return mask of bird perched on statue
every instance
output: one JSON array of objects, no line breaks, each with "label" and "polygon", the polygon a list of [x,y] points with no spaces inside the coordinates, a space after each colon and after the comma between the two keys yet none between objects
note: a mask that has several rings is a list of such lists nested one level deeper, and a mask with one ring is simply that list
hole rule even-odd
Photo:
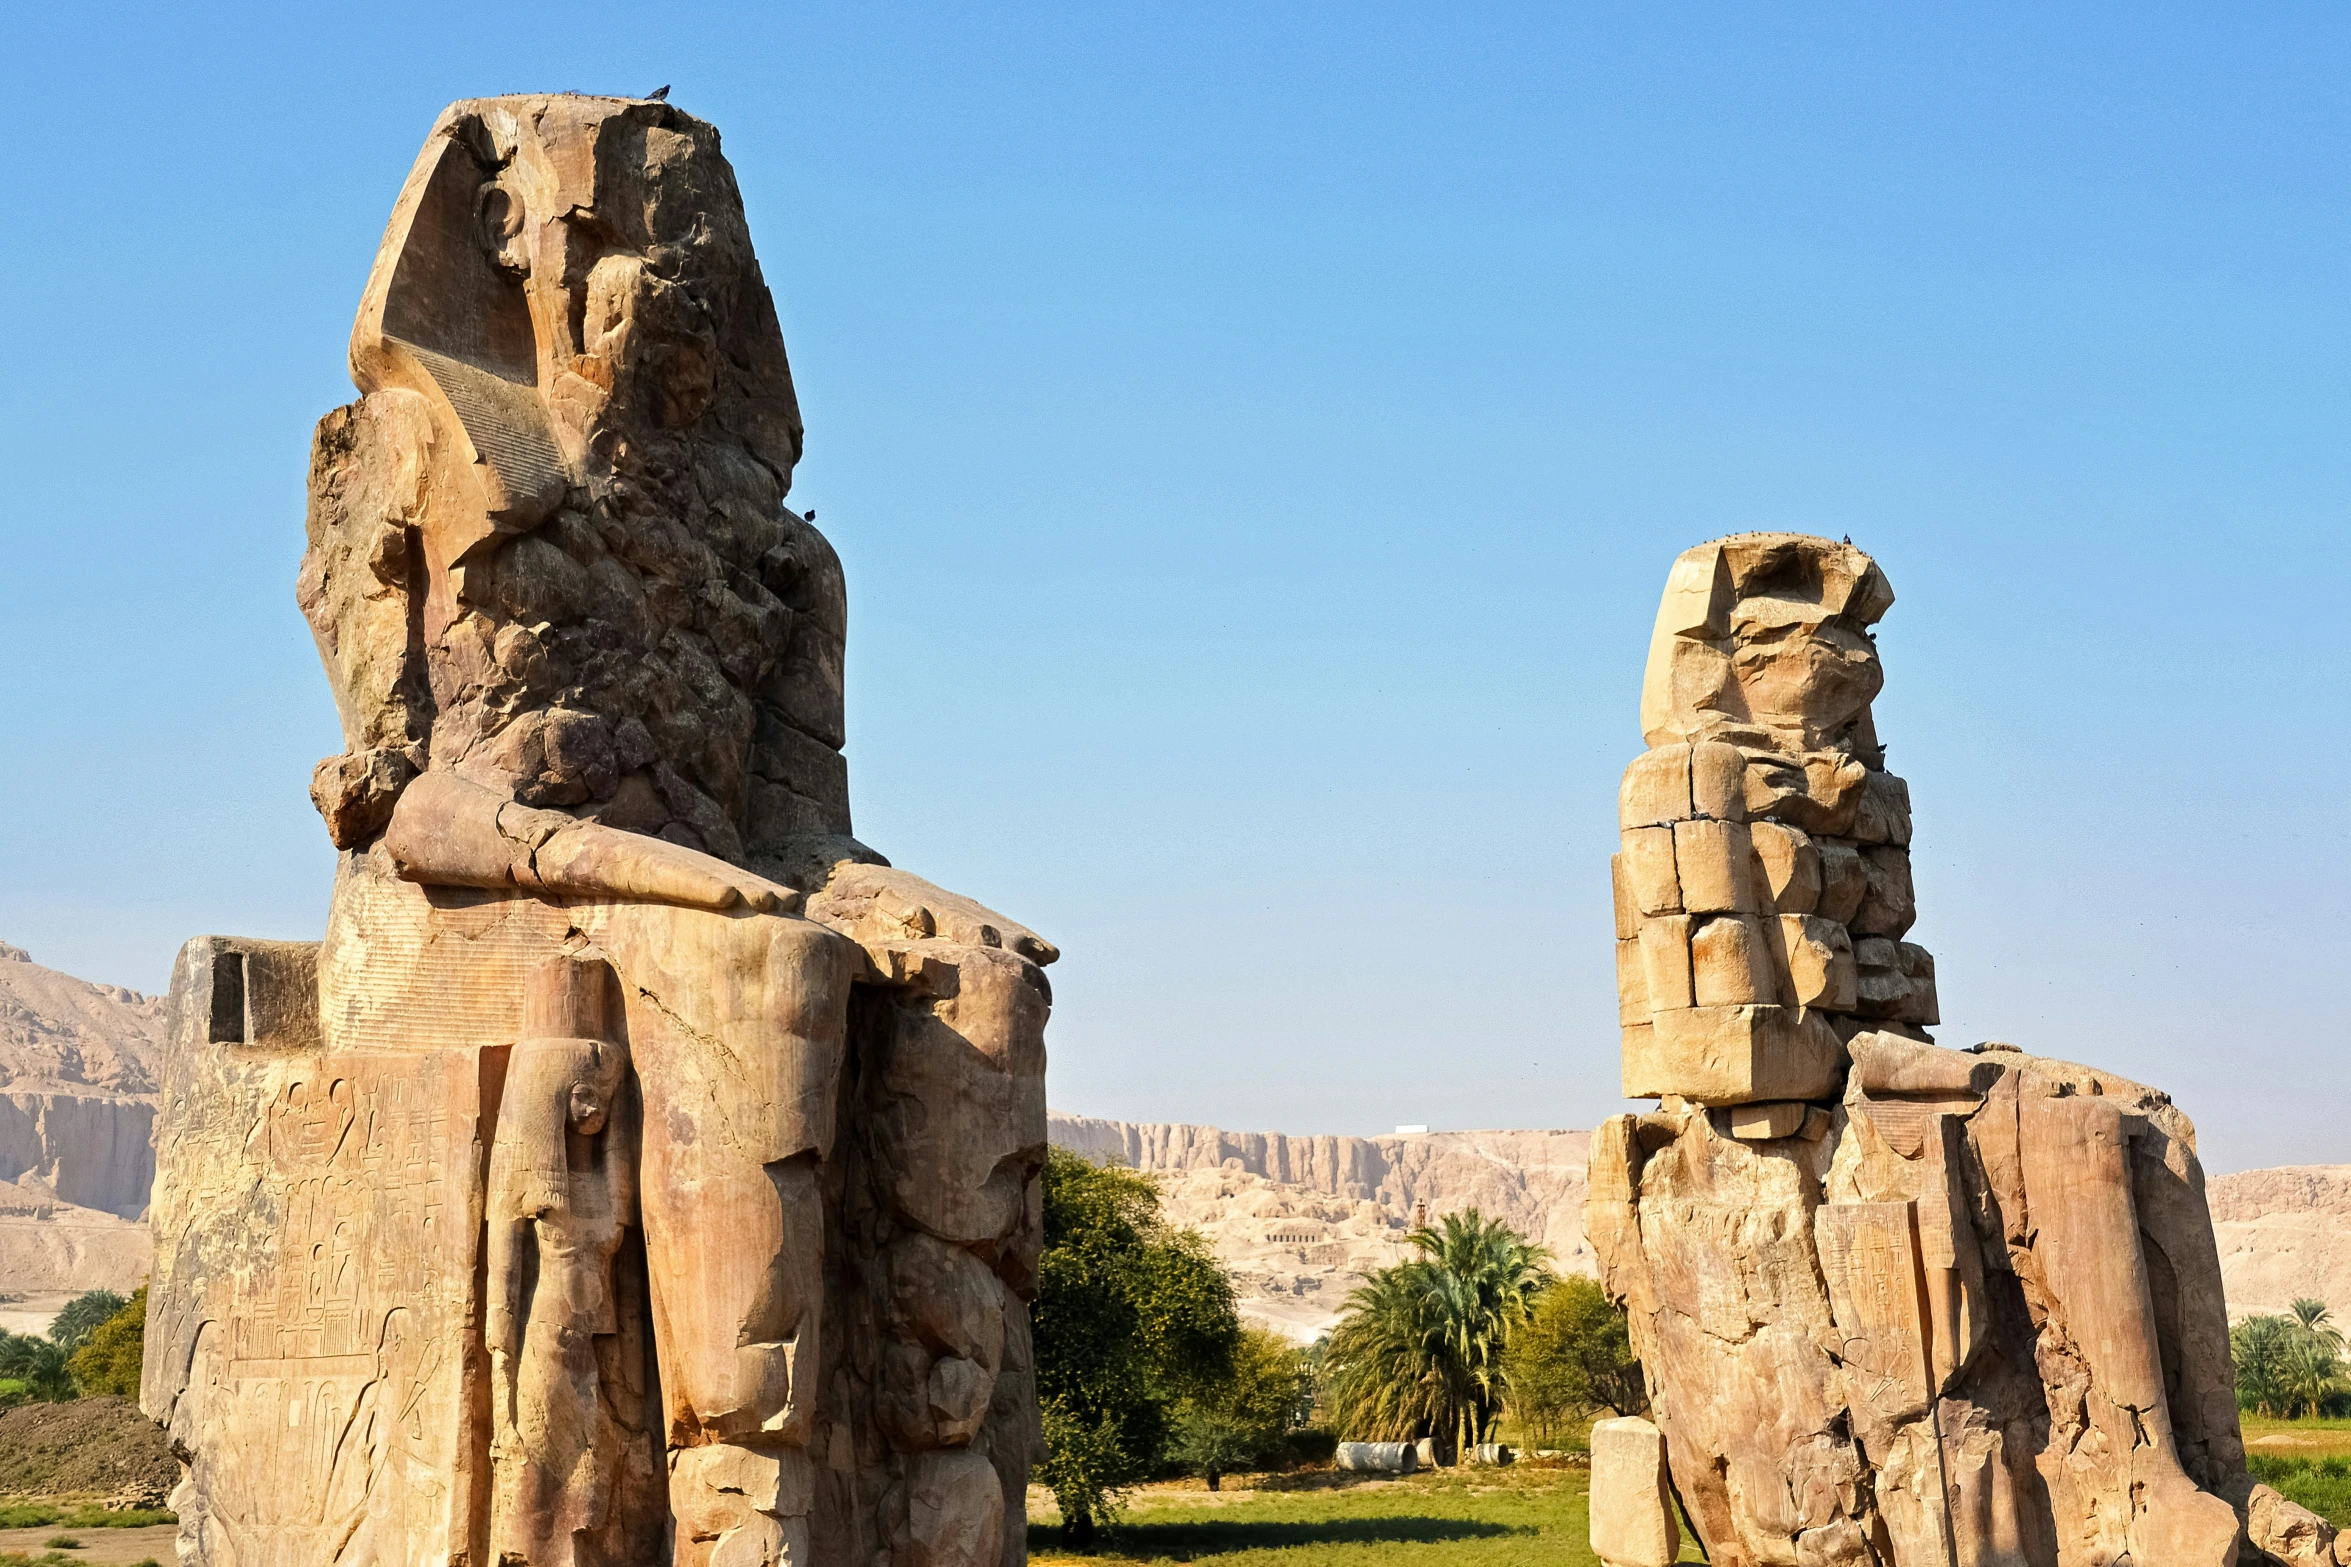
[{"label": "bird perched on statue", "polygon": [[670,84],[665,84],[644,95],[647,100],[654,101],[665,101],[670,89]]}]

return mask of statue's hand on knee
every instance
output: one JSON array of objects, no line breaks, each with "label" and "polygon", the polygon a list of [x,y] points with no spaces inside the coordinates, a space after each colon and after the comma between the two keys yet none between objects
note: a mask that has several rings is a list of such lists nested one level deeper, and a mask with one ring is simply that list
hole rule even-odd
[{"label": "statue's hand on knee", "polygon": [[1034,931],[966,897],[948,891],[920,877],[894,867],[844,862],[806,903],[807,914],[870,947],[936,939],[968,946],[999,947],[1044,967],[1059,958],[1058,948]]}]

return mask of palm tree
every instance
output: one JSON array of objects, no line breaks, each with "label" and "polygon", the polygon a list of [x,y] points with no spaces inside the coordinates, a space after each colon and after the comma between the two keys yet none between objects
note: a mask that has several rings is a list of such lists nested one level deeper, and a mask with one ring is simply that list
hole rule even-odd
[{"label": "palm tree", "polygon": [[2290,1306],[2290,1315],[2248,1317],[2231,1330],[2230,1345],[2240,1404],[2265,1417],[2320,1413],[2327,1398],[2342,1386],[2342,1367],[2338,1355],[2344,1336],[2331,1324],[2326,1306],[2316,1300],[2302,1299]]},{"label": "palm tree", "polygon": [[2230,1331],[2230,1346],[2240,1405],[2264,1417],[2275,1417],[2282,1408],[2289,1407],[2288,1368],[2295,1332],[2290,1318],[2271,1316],[2248,1317]]},{"label": "palm tree", "polygon": [[2333,1349],[2317,1334],[2305,1329],[2296,1333],[2285,1356],[2281,1389],[2291,1407],[2313,1416],[2320,1414],[2325,1400],[2340,1385],[2339,1366]]},{"label": "palm tree", "polygon": [[1440,1315],[1451,1361],[1457,1366],[1463,1387],[1461,1435],[1467,1444],[1483,1443],[1504,1402],[1508,1385],[1502,1353],[1509,1333],[1532,1316],[1535,1300],[1551,1279],[1546,1248],[1531,1244],[1499,1220],[1487,1220],[1474,1209],[1444,1218],[1441,1232],[1424,1226],[1410,1240],[1434,1263]]},{"label": "palm tree", "polygon": [[1472,1211],[1445,1217],[1440,1228],[1423,1225],[1406,1238],[1420,1256],[1375,1273],[1351,1295],[1330,1341],[1331,1403],[1342,1431],[1375,1440],[1409,1440],[1425,1434],[1434,1437],[1449,1458],[1461,1443],[1483,1441],[1508,1394],[1503,1350],[1510,1331],[1529,1317],[1539,1293],[1551,1280],[1546,1249],[1528,1242],[1501,1222]]},{"label": "palm tree", "polygon": [[2340,1352],[2345,1346],[2344,1336],[2334,1323],[2328,1306],[2320,1300],[2306,1297],[2294,1300],[2289,1307],[2290,1317],[2302,1330],[2332,1350]]},{"label": "palm tree", "polygon": [[67,1367],[67,1351],[48,1338],[0,1332],[0,1378],[24,1383],[27,1395],[36,1400],[61,1401],[73,1399],[76,1390]]},{"label": "palm tree", "polygon": [[1408,1262],[1377,1271],[1348,1296],[1341,1318],[1329,1338],[1325,1359],[1329,1398],[1336,1428],[1349,1437],[1372,1440],[1406,1441],[1443,1424],[1450,1413],[1453,1385],[1440,1350],[1441,1333],[1429,1304],[1424,1263]]}]

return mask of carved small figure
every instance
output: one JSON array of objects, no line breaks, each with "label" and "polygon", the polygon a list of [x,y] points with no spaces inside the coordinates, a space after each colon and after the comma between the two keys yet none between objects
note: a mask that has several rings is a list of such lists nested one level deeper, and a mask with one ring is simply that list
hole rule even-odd
[{"label": "carved small figure", "polygon": [[608,1038],[605,999],[611,971],[599,958],[568,955],[547,959],[531,975],[525,1036],[509,1056],[489,1168],[486,1342],[491,1355],[494,1414],[491,1454],[496,1477],[491,1541],[495,1560],[563,1567],[622,1558],[621,1542],[606,1540],[583,1555],[578,1538],[601,1536],[618,1513],[610,1499],[623,1484],[642,1492],[652,1471],[643,1400],[645,1343],[634,1331],[643,1303],[619,1301],[635,1280],[614,1267],[625,1236],[636,1227],[634,1096],[625,1046]]}]

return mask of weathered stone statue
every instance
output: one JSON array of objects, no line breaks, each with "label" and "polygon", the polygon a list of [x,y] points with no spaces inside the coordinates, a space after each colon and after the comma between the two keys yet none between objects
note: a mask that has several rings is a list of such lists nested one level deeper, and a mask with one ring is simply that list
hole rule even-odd
[{"label": "weathered stone statue", "polygon": [[716,130],[664,103],[561,95],[462,101],[441,115],[401,194],[363,298],[350,356],[362,397],[318,426],[299,596],[334,688],[348,748],[319,766],[311,791],[342,858],[322,944],[199,939],[181,953],[162,1122],[144,1404],[186,1450],[182,1558],[209,1564],[837,1564],[978,1567],[1023,1561],[1022,1496],[1037,1443],[1027,1309],[1038,1247],[1048,943],[1014,922],[893,868],[851,836],[843,731],[844,582],[827,541],[784,504],[803,433],[782,337]]},{"label": "weathered stone statue", "polygon": [[[1883,679],[1871,629],[1894,599],[1880,568],[1852,545],[1789,534],[1745,534],[1696,548],[1675,561],[1655,628],[1641,704],[1647,750],[1625,773],[1614,873],[1625,1095],[1660,1101],[1654,1113],[1613,1118],[1595,1137],[1586,1222],[1610,1292],[1627,1306],[1675,1491],[1717,1566],[1888,1564],[1913,1567],[2229,1567],[2254,1519],[2253,1546],[2281,1540],[2287,1504],[2245,1475],[2217,1256],[2190,1122],[2164,1094],[2108,1073],[1985,1043],[1965,1052],[1935,1046],[1935,964],[1904,936],[1913,922],[1908,788],[1886,770],[1869,709]],[[1653,1520],[1618,1521],[1610,1538],[1661,1540]],[[1627,1458],[1611,1495],[1640,1497],[1640,1460]]]}]

